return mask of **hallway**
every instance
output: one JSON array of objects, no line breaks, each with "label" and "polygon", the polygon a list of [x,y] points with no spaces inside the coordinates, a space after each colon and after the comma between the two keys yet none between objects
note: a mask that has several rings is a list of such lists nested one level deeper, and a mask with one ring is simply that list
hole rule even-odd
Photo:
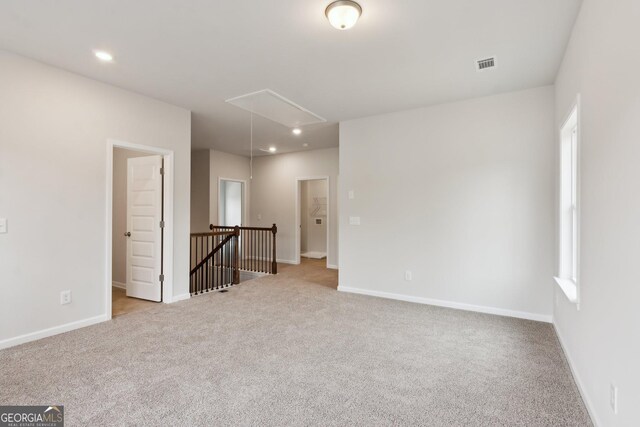
[{"label": "hallway", "polygon": [[278,263],[278,276],[285,278],[304,280],[304,281],[335,289],[337,289],[338,283],[338,270],[334,269],[328,269],[326,266],[326,259],[319,259],[301,258],[301,263],[298,265]]}]

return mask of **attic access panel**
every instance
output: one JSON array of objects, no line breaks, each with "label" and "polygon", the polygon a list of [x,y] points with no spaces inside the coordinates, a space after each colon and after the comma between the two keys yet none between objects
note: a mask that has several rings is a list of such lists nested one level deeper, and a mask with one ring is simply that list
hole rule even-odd
[{"label": "attic access panel", "polygon": [[284,97],[268,89],[259,91],[226,100],[226,102],[240,108],[290,128],[325,122],[327,120],[298,105]]}]

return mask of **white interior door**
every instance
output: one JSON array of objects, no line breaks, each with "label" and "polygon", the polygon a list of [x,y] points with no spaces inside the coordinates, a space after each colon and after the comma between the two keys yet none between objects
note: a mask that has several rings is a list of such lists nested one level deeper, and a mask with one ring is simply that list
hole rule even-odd
[{"label": "white interior door", "polygon": [[162,157],[158,155],[143,157],[129,158],[127,168],[127,234],[126,296],[160,302],[162,298],[161,284],[160,280],[162,257],[162,231],[161,227],[162,213],[162,177],[161,173]]}]

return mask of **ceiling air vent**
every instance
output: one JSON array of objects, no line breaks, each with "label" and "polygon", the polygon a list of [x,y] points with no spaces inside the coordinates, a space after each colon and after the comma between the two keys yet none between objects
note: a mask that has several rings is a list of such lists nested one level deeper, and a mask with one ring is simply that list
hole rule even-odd
[{"label": "ceiling air vent", "polygon": [[495,57],[488,57],[490,58],[481,59],[476,61],[476,65],[477,71],[484,71],[488,69],[495,68],[496,64]]}]

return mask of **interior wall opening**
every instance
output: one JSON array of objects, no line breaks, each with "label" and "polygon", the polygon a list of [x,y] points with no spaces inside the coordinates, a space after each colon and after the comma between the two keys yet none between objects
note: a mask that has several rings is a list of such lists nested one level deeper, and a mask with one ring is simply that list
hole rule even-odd
[{"label": "interior wall opening", "polygon": [[163,156],[144,151],[114,146],[113,151],[112,189],[111,270],[112,287],[111,292],[111,317],[145,310],[163,300],[162,284],[163,280],[164,225],[164,197]]},{"label": "interior wall opening", "polygon": [[299,196],[299,227],[300,231],[299,236],[300,257],[307,259],[314,259],[318,260],[327,258],[327,248],[328,240],[327,233],[328,229],[327,225],[328,205],[328,184],[326,179],[311,179],[300,181]]}]

